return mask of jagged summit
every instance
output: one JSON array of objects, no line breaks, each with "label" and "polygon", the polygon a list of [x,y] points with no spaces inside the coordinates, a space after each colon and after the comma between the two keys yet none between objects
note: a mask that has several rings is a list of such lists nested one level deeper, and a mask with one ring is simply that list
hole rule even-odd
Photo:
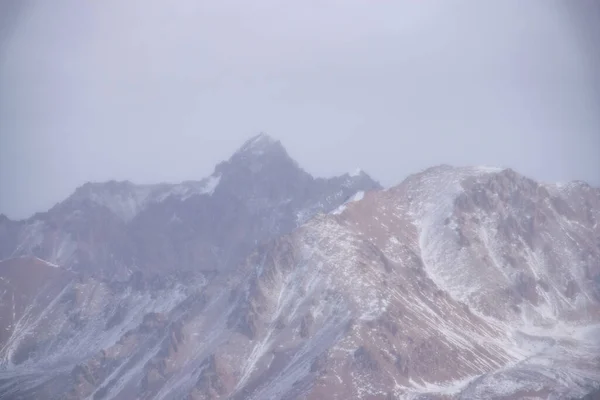
[{"label": "jagged summit", "polygon": [[290,157],[285,148],[280,141],[264,133],[262,133],[249,139],[226,161],[224,161],[216,166],[215,173],[222,173],[226,181],[228,176],[232,176],[235,180],[242,179],[249,179],[249,176],[264,178],[269,180],[292,179],[290,175],[301,175],[308,179],[310,175],[303,170],[295,160]]},{"label": "jagged summit", "polygon": [[275,150],[285,150],[282,145],[280,141],[275,139],[269,135],[263,132],[262,132],[247,140],[239,149],[235,154],[242,153],[250,153],[256,155],[263,155],[265,152]]},{"label": "jagged summit", "polygon": [[236,162],[265,163],[272,159],[286,160],[291,163],[296,164],[295,160],[290,157],[282,143],[278,140],[265,133],[260,133],[245,141],[232,155],[227,162]]}]

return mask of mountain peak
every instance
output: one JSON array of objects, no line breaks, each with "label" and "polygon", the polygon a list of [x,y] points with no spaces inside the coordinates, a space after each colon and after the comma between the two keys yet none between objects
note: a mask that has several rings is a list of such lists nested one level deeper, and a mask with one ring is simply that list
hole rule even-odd
[{"label": "mountain peak", "polygon": [[365,173],[361,168],[357,168],[351,172],[347,174],[351,177],[357,177],[365,174]]},{"label": "mountain peak", "polygon": [[289,155],[280,141],[264,133],[261,133],[250,138],[227,160],[217,165],[214,172],[228,175],[234,171],[246,173],[248,170],[254,174],[261,171],[271,170],[271,174],[280,175],[281,170],[288,171],[292,170],[295,171],[301,169],[296,162]]},{"label": "mountain peak", "polygon": [[235,154],[243,154],[262,155],[268,152],[273,151],[281,151],[286,152],[280,141],[275,139],[269,135],[263,132],[252,137],[245,142],[238,150]]}]

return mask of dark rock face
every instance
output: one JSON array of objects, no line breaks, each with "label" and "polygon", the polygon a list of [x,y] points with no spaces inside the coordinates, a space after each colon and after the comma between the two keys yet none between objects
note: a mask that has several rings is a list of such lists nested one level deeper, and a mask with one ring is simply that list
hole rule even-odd
[{"label": "dark rock face", "polygon": [[11,258],[16,249],[18,245],[19,237],[19,232],[21,228],[21,222],[13,221],[7,218],[4,214],[0,214],[0,259],[4,259]]},{"label": "dark rock face", "polygon": [[[145,264],[158,268],[162,265],[177,265],[183,268],[214,270],[234,267],[259,244],[289,232],[316,213],[329,212],[357,191],[378,189],[379,185],[366,176],[351,178],[315,179],[300,168],[287,154],[281,144],[269,138],[257,137],[248,142],[228,161],[218,165],[213,175],[221,177],[219,183],[211,196],[195,196],[180,203],[176,199],[148,208],[132,221],[132,229],[143,250],[138,258]],[[169,233],[165,235],[165,225]]]},{"label": "dark rock face", "polygon": [[367,370],[371,372],[375,372],[379,371],[379,365],[373,353],[368,349],[364,346],[360,346],[357,350],[355,350],[353,355],[355,361],[359,367]]},{"label": "dark rock face", "polygon": [[582,400],[600,400],[600,390],[596,390],[588,394],[581,399]]}]

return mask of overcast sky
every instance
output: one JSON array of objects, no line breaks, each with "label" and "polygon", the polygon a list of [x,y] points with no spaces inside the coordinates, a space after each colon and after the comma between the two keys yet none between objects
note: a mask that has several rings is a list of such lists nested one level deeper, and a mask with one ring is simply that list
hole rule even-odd
[{"label": "overcast sky", "polygon": [[542,181],[584,180],[600,185],[600,6],[597,0],[397,1],[347,0],[216,0],[212,1],[116,0],[7,0],[0,4],[0,212],[17,219],[48,208],[86,181],[127,180],[142,183],[198,179],[211,173],[215,163],[227,158],[246,139],[262,130],[279,139],[306,170],[321,177],[361,168],[386,185],[396,184],[413,172],[437,164],[508,166]]}]

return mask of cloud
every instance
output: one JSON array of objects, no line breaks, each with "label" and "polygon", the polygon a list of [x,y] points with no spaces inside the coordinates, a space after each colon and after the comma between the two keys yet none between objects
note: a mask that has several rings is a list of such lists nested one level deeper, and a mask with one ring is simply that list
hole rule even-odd
[{"label": "cloud", "polygon": [[511,167],[541,180],[584,179],[600,185],[600,94],[597,40],[600,20],[594,0],[577,2],[546,0],[487,2],[468,1],[376,2],[341,0],[282,2],[273,0],[200,2],[188,0],[171,3],[155,0],[86,2],[30,0],[11,20],[11,34],[3,36],[0,76],[0,211],[19,218],[49,207],[87,180],[127,179],[139,182],[174,181],[201,178],[252,134],[263,130],[283,141],[292,156],[315,175],[331,175],[361,167],[388,185],[399,183],[406,175],[434,164],[488,164]]}]

